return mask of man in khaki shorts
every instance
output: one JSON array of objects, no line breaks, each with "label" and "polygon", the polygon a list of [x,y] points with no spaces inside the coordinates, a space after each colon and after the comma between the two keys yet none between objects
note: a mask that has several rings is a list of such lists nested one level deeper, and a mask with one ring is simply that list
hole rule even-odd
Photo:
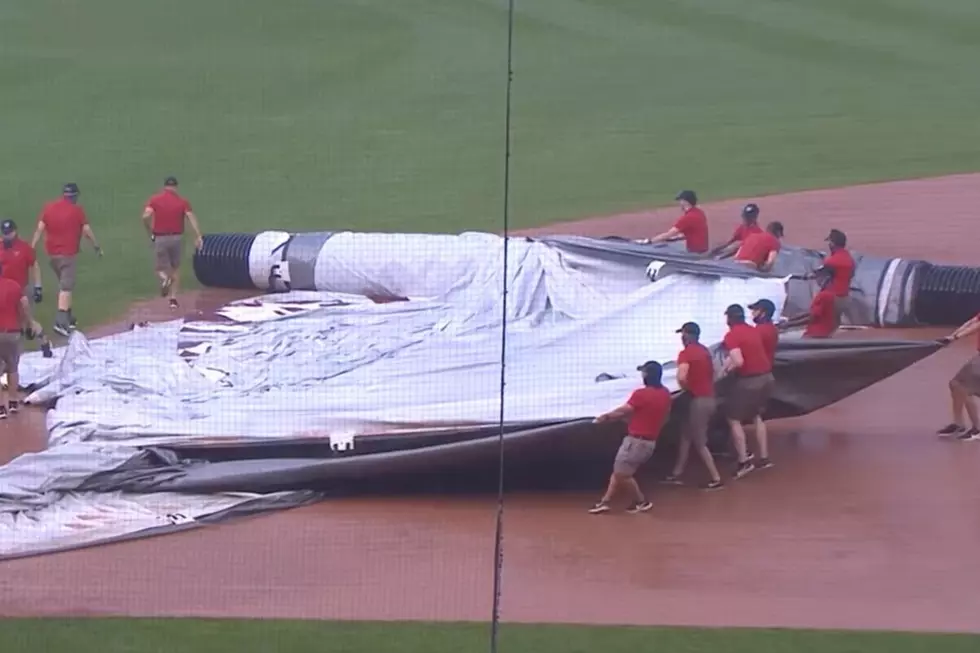
[{"label": "man in khaki shorts", "polygon": [[23,293],[23,289],[17,281],[3,276],[0,268],[0,372],[7,375],[7,390],[0,389],[0,419],[6,418],[8,414],[18,412],[20,404],[19,397],[19,362],[23,348],[22,334],[26,332],[32,337],[41,332],[41,326],[32,318],[27,297]]},{"label": "man in khaki shorts", "polygon": [[178,193],[178,183],[176,177],[169,177],[165,180],[163,190],[152,196],[145,205],[142,220],[153,245],[155,258],[155,271],[160,281],[160,289],[161,295],[168,298],[171,310],[179,307],[176,297],[179,288],[179,271],[182,254],[182,243],[186,220],[191,226],[196,235],[195,248],[200,249],[203,243],[202,235],[196,218],[189,202]]},{"label": "man in khaki shorts", "polygon": [[[980,440],[980,421],[974,397],[980,396],[980,313],[959,327],[951,335],[941,339],[941,343],[946,345],[952,342],[978,334],[975,354],[963,365],[949,382],[949,387],[951,398],[953,422],[938,431],[938,435],[945,437],[953,436],[962,441],[973,441]],[[966,428],[963,418],[964,410],[970,421],[970,429]]]},{"label": "man in khaki shorts", "polygon": [[38,242],[44,237],[45,250],[49,258],[51,268],[57,278],[59,290],[57,301],[57,311],[53,330],[60,335],[67,337],[76,324],[72,315],[73,295],[76,279],[76,258],[79,251],[82,236],[90,241],[97,255],[101,257],[103,253],[88,222],[85,212],[79,203],[80,192],[77,183],[66,183],[63,187],[61,198],[46,204],[43,208],[30,246],[36,250]]},{"label": "man in khaki shorts", "polygon": [[693,447],[709,472],[710,480],[701,487],[706,491],[722,490],[724,485],[708,445],[708,430],[717,407],[714,385],[715,381],[714,364],[711,352],[700,341],[701,329],[697,323],[687,322],[678,330],[684,347],[677,357],[677,382],[689,396],[688,414],[672,473],[664,479],[665,483],[673,485],[682,485],[681,477]]}]

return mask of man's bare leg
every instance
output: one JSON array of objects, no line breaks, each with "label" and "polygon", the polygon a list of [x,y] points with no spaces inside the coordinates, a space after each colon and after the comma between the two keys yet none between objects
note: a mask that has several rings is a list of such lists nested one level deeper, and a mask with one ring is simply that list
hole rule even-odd
[{"label": "man's bare leg", "polygon": [[72,291],[60,290],[58,294],[57,307],[57,312],[54,327],[55,331],[63,335],[69,335],[68,332],[72,325],[72,315],[71,315],[73,300],[73,296]]},{"label": "man's bare leg", "polygon": [[739,463],[744,463],[748,461],[748,456],[746,440],[746,436],[742,424],[737,420],[728,419],[733,443]]},{"label": "man's bare leg", "polygon": [[622,485],[628,489],[633,496],[634,502],[638,504],[646,502],[646,498],[635,479],[632,475],[628,477],[624,477],[621,481]]},{"label": "man's bare leg", "polygon": [[681,441],[678,447],[678,451],[674,466],[671,474],[668,480],[676,480],[680,477],[686,467],[689,457],[691,445],[690,441],[685,436]]},{"label": "man's bare leg", "polygon": [[705,465],[713,482],[720,483],[721,481],[721,476],[713,457],[710,451],[706,445],[697,447],[697,452],[702,461]]},{"label": "man's bare leg", "polygon": [[19,370],[8,371],[7,377],[8,385],[6,393],[6,397],[3,405],[11,407],[11,412],[15,412],[18,410],[20,401],[19,382]]},{"label": "man's bare leg", "polygon": [[969,418],[972,428],[976,429],[980,429],[980,419],[978,419],[978,412],[976,404],[972,396],[965,394],[963,401],[963,405]]},{"label": "man's bare leg", "polygon": [[968,399],[967,394],[958,381],[952,379],[949,383],[949,387],[951,399],[951,410],[953,423],[963,428],[964,424],[963,420],[965,405]]}]

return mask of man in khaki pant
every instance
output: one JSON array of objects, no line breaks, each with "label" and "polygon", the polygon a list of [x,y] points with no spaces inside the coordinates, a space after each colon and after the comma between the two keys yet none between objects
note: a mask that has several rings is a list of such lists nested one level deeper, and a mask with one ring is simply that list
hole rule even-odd
[{"label": "man in khaki pant", "polygon": [[142,220],[153,244],[155,257],[155,270],[160,281],[161,296],[168,297],[170,309],[178,309],[177,293],[179,289],[179,271],[182,254],[182,242],[186,219],[196,235],[195,248],[200,249],[203,243],[202,235],[196,218],[189,202],[178,193],[178,183],[176,177],[168,177],[165,181],[163,190],[152,196],[145,205]]}]

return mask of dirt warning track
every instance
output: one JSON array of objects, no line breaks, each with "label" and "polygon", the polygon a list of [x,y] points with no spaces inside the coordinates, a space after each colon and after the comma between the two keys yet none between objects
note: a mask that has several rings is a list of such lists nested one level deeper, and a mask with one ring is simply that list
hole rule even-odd
[{"label": "dirt warning track", "polygon": [[[944,350],[890,379],[819,413],[772,426],[774,468],[731,483],[726,491],[705,496],[690,488],[650,488],[657,507],[648,515],[587,516],[584,511],[600,491],[524,492],[508,495],[505,518],[503,616],[508,621],[853,628],[980,631],[980,557],[980,444],[938,441],[932,432],[948,420],[945,380],[970,353],[971,343]],[[490,615],[494,502],[492,497],[416,496],[333,500],[305,508],[170,536],[0,564],[0,615],[75,614],[180,615],[357,619],[487,620]],[[763,220],[781,219],[791,243],[816,247],[831,226],[845,230],[856,250],[945,262],[971,263],[980,174],[758,198]],[[536,233],[566,231],[595,235],[649,236],[670,225],[674,209],[549,227]],[[34,435],[0,425],[0,454],[40,446],[40,415],[31,418]],[[741,200],[706,205],[717,242],[734,228]]]}]

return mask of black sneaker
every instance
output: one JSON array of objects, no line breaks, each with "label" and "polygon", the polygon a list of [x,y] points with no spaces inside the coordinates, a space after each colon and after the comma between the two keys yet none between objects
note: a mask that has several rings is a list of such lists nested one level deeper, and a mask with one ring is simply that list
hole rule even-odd
[{"label": "black sneaker", "polygon": [[15,414],[19,412],[20,408],[20,401],[10,401],[8,404],[7,411],[10,414]]},{"label": "black sneaker", "polygon": [[980,429],[974,427],[960,433],[960,434],[955,437],[959,441],[975,441],[980,440]]},{"label": "black sneaker", "polygon": [[662,484],[667,485],[681,486],[683,483],[680,478],[672,474],[665,477],[661,482]]},{"label": "black sneaker", "polygon": [[773,467],[774,465],[770,459],[766,458],[761,458],[758,462],[754,464],[755,469],[760,470],[767,469]]},{"label": "black sneaker", "polygon": [[611,511],[610,505],[606,502],[600,501],[587,511],[591,514],[600,514]]},{"label": "black sneaker", "polygon": [[710,481],[702,485],[701,489],[705,491],[715,491],[724,489],[725,485],[721,480],[716,481]]},{"label": "black sneaker", "polygon": [[8,416],[8,412],[7,407],[3,406],[0,406],[0,419],[6,419]]},{"label": "black sneaker", "polygon": [[53,358],[53,352],[50,343],[43,343],[41,347],[42,354],[44,358]]},{"label": "black sneaker", "polygon": [[649,511],[653,506],[652,502],[646,500],[641,502],[636,502],[632,504],[627,508],[627,512],[631,514],[637,514],[643,512]]},{"label": "black sneaker", "polygon": [[948,425],[937,431],[937,435],[940,437],[944,437],[957,436],[962,433],[966,429],[962,426],[958,425],[954,423]]},{"label": "black sneaker", "polygon": [[179,305],[176,299],[170,299],[169,302],[169,306],[171,310],[175,310],[179,308]]},{"label": "black sneaker", "polygon": [[755,466],[750,459],[738,465],[734,477],[736,479],[740,479],[747,475],[756,469]]}]

